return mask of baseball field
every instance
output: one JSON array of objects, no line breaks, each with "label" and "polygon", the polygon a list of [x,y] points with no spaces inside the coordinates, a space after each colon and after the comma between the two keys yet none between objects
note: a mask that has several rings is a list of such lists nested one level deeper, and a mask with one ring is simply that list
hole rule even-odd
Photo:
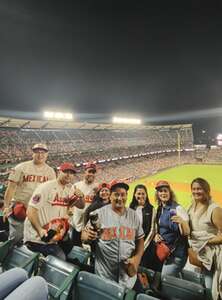
[{"label": "baseball field", "polygon": [[154,204],[155,185],[158,180],[167,180],[170,184],[177,197],[177,201],[186,208],[190,205],[191,201],[191,197],[190,184],[194,178],[199,177],[206,179],[209,183],[211,187],[211,191],[212,199],[222,207],[222,165],[184,165],[169,169],[159,172],[152,176],[147,177],[137,180],[130,184],[130,188],[128,198],[128,205],[131,200],[134,188],[138,184],[143,184],[147,187],[148,191],[149,198],[152,204]]}]

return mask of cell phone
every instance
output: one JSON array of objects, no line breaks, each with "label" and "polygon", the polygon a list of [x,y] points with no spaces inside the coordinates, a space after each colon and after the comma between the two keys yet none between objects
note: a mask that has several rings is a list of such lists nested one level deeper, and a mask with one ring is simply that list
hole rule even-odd
[{"label": "cell phone", "polygon": [[57,231],[56,231],[52,229],[51,229],[47,232],[47,236],[43,236],[41,239],[42,241],[47,243],[48,242],[57,234]]}]

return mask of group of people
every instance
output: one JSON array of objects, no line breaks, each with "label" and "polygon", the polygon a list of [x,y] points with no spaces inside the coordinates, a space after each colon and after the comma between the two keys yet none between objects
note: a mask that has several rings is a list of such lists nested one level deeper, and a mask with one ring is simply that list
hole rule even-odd
[{"label": "group of people", "polygon": [[[156,209],[150,202],[147,189],[144,185],[140,184],[135,187],[129,207],[126,206],[129,187],[127,183],[120,180],[107,183],[96,184],[97,167],[93,162],[86,165],[82,181],[75,182],[76,167],[71,163],[67,162],[59,165],[57,177],[52,168],[47,165],[48,147],[43,144],[37,144],[32,147],[33,159],[27,162],[21,163],[12,170],[9,176],[9,182],[5,195],[3,217],[9,221],[9,237],[15,244],[23,241],[30,250],[40,252],[46,256],[50,254],[57,256],[65,260],[66,256],[74,245],[83,246],[90,245],[94,255],[94,267],[95,273],[108,279],[116,281],[129,288],[133,288],[137,279],[137,273],[139,265],[161,272],[162,276],[169,275],[178,277],[187,262],[188,255],[191,264],[198,266],[200,271],[205,274],[206,286],[212,289],[213,299],[219,299],[222,293],[222,210],[212,199],[210,193],[210,187],[207,181],[201,178],[195,178],[191,184],[191,190],[193,201],[187,212],[178,202],[168,181],[162,180],[157,182],[155,187]],[[165,256],[160,258],[158,250],[162,244],[169,250]]]}]

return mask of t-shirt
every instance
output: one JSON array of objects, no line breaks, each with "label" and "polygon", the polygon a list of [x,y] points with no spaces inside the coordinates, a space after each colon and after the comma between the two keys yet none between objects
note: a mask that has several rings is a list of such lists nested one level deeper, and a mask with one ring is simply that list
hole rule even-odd
[{"label": "t-shirt", "polygon": [[[64,218],[64,217],[68,218],[68,203],[67,199],[70,195],[71,185],[67,185],[63,188],[56,179],[51,181],[50,181],[40,185],[34,192],[28,205],[38,209],[38,215],[40,223],[42,227],[48,223],[52,220],[58,218]],[[24,242],[28,241],[37,242],[43,243],[40,238],[37,232],[32,225],[28,218],[26,218],[24,226]]]},{"label": "t-shirt", "polygon": [[85,181],[81,181],[74,184],[71,191],[73,193],[75,189],[77,189],[81,190],[84,195],[85,205],[86,206],[82,209],[76,208],[75,206],[72,220],[72,224],[76,230],[76,231],[81,232],[84,226],[84,214],[89,205],[91,204],[93,199],[95,195],[94,189],[98,186],[97,185],[96,183],[87,184]]},{"label": "t-shirt", "polygon": [[54,172],[53,168],[52,168],[46,164],[44,164],[40,166],[35,165],[33,161],[28,161],[19,164],[14,168],[12,169],[8,179],[10,181],[15,182],[18,184],[15,192],[14,199],[16,201],[22,202],[27,206],[28,203],[35,189],[41,184],[49,180],[52,180],[56,178],[55,172]]},{"label": "t-shirt", "polygon": [[99,220],[102,231],[101,235],[96,244],[95,273],[102,277],[118,282],[123,286],[131,289],[134,285],[136,280],[136,276],[130,277],[127,274],[124,268],[124,261],[125,261],[132,256],[136,246],[135,241],[144,237],[144,234],[141,223],[135,211],[130,208],[126,208],[125,212],[121,216],[114,211],[111,204],[94,211],[94,214],[98,213]]}]

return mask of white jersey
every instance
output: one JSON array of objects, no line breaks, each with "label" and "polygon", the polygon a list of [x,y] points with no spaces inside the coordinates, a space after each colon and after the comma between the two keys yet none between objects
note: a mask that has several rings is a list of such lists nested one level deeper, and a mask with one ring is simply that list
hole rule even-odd
[{"label": "white jersey", "polygon": [[54,170],[49,166],[46,164],[41,165],[43,166],[39,166],[35,165],[33,161],[28,161],[19,164],[14,168],[12,169],[8,179],[10,181],[15,182],[18,184],[15,192],[14,199],[16,201],[22,202],[27,206],[28,203],[35,189],[42,183],[46,182],[46,181],[55,179],[56,177]]},{"label": "white jersey", "polygon": [[77,230],[75,231],[81,232],[84,226],[84,214],[87,208],[92,202],[93,199],[95,195],[95,193],[94,191],[97,186],[97,184],[95,183],[88,184],[84,181],[81,181],[74,184],[71,192],[73,193],[75,189],[77,189],[81,190],[84,195],[85,205],[86,206],[82,209],[75,207],[74,210],[72,222],[73,227]]},{"label": "white jersey", "polygon": [[[67,185],[63,188],[56,179],[51,181],[50,181],[40,185],[34,192],[28,205],[35,208],[38,210],[39,221],[42,228],[44,226],[54,219],[59,218],[68,218],[68,202],[67,200],[70,195],[71,185]],[[24,226],[24,241],[41,242],[41,240],[37,232],[32,225],[30,221],[26,218]]]}]

